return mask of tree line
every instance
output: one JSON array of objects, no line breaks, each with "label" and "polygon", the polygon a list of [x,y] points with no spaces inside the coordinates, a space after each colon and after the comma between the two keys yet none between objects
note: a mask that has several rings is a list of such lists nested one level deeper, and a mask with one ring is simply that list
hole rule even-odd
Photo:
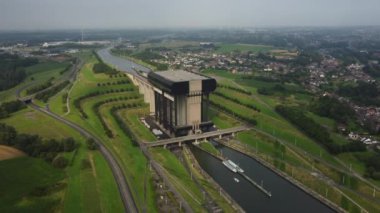
[{"label": "tree line", "polygon": [[373,83],[361,81],[360,81],[355,85],[343,85],[338,88],[340,89],[337,89],[337,93],[342,96],[347,97],[348,97],[355,102],[360,105],[373,105],[380,106],[380,88],[378,84],[377,83]]},{"label": "tree line", "polygon": [[25,71],[25,67],[31,66],[38,63],[38,60],[34,58],[22,58],[16,55],[6,54],[0,54],[0,91],[8,89],[20,83],[25,79],[27,75]]},{"label": "tree line", "polygon": [[260,112],[260,108],[259,110],[255,105],[246,103],[243,103],[240,99],[231,97],[221,92],[217,91],[216,91],[214,92],[213,93],[213,94],[224,98],[231,101],[248,108],[258,112]]},{"label": "tree line", "polygon": [[325,147],[329,152],[333,154],[337,154],[345,152],[353,152],[366,151],[366,148],[364,144],[356,142],[351,142],[347,144],[341,145],[335,143],[331,138],[330,134],[327,129],[315,121],[311,118],[307,117],[302,110],[296,107],[290,106],[278,105],[275,109],[276,111],[311,138],[313,139]]},{"label": "tree line", "polygon": [[[99,119],[106,134],[109,138],[113,138],[114,136],[112,131],[108,126],[100,112],[99,107],[100,109],[100,106],[108,103],[120,101],[125,100],[135,100],[139,98],[139,96],[137,95],[135,96],[128,96],[116,98],[112,98],[98,102],[94,105],[93,106],[92,108],[96,115]],[[132,103],[124,104],[128,107],[135,107],[139,106],[140,103],[137,103],[136,102]]]},{"label": "tree line", "polygon": [[310,104],[310,110],[318,115],[325,117],[331,118],[338,122],[347,124],[349,121],[355,118],[355,112],[348,104],[340,102],[337,98],[329,96],[319,96],[321,97],[314,98]]},{"label": "tree line", "polygon": [[98,88],[99,87],[104,86],[119,85],[126,84],[130,84],[130,81],[128,80],[122,80],[118,81],[110,82],[101,83],[97,83]]},{"label": "tree line", "polygon": [[33,94],[37,92],[41,91],[50,87],[54,84],[52,82],[54,79],[54,77],[51,77],[50,79],[45,82],[38,85],[36,85],[26,90],[26,94],[28,95]]},{"label": "tree line", "polygon": [[[131,139],[132,145],[137,147],[139,146],[138,139],[135,135],[133,131],[123,120],[119,115],[117,112],[118,110],[125,109],[129,109],[134,108],[133,106],[129,105],[121,105],[117,106],[113,106],[111,109],[111,114],[115,119],[115,120],[118,125],[123,131],[126,135],[127,136]],[[140,103],[139,106],[134,106],[137,107],[141,107],[145,105],[144,103]]]},{"label": "tree line", "polygon": [[68,160],[59,153],[67,152],[71,152],[78,148],[78,143],[72,138],[67,138],[59,140],[55,139],[42,139],[39,135],[20,134],[11,126],[5,125],[7,124],[0,123],[0,144],[13,147],[20,150],[24,152],[29,156],[37,158],[41,158],[50,163],[54,166],[60,168],[65,168],[68,164]]},{"label": "tree line", "polygon": [[75,99],[73,103],[75,108],[78,109],[78,110],[83,118],[87,119],[88,117],[86,113],[84,111],[81,105],[81,101],[85,100],[85,99],[101,95],[106,94],[121,92],[130,92],[134,91],[134,90],[133,86],[132,88],[110,89],[111,90],[102,91],[98,91],[89,93],[76,99]]},{"label": "tree line", "polygon": [[70,84],[70,81],[67,80],[57,85],[52,87],[49,89],[39,93],[35,96],[35,98],[44,102],[47,102],[49,99],[50,98],[55,95],[63,89],[68,85]]},{"label": "tree line", "polygon": [[229,113],[227,114],[231,114],[239,119],[244,121],[252,125],[257,125],[257,121],[256,120],[252,118],[247,116],[248,115],[243,115],[238,112],[236,112],[226,107],[225,104],[212,101],[213,100],[210,100],[210,104],[215,107],[223,111]]},{"label": "tree line", "polygon": [[26,106],[22,101],[16,100],[15,101],[5,102],[0,105],[0,119],[3,118],[9,117],[9,115],[13,113],[26,108]]},{"label": "tree line", "polygon": [[243,89],[227,85],[222,84],[218,84],[217,87],[224,88],[232,90],[248,95],[252,95],[253,94],[249,91],[247,91]]}]

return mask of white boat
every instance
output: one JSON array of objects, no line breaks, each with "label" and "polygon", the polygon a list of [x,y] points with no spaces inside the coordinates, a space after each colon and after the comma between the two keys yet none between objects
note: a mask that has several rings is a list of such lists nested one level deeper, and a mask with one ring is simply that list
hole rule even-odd
[{"label": "white boat", "polygon": [[227,160],[229,164],[235,168],[238,172],[242,173],[245,171],[241,168],[236,164],[232,161],[231,160]]},{"label": "white boat", "polygon": [[239,183],[240,182],[238,178],[235,177],[234,180],[235,182]]},{"label": "white boat", "polygon": [[224,160],[226,161],[223,161],[223,164],[229,169],[235,173],[237,172],[237,169],[231,165],[228,161]]}]

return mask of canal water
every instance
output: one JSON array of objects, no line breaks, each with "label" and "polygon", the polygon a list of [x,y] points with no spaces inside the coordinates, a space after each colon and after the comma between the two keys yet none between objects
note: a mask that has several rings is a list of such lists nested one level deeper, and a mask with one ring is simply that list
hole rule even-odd
[{"label": "canal water", "polygon": [[[278,175],[262,165],[255,160],[225,146],[218,145],[217,148],[222,152],[224,156],[238,164],[243,169],[245,174],[259,184],[263,181],[263,187],[273,194],[270,198],[246,180],[240,175],[231,171],[224,166],[221,161],[213,157],[209,154],[203,151],[193,147],[192,151],[202,168],[232,197],[233,197],[246,212],[255,212],[270,213],[274,212],[285,213],[315,213],[334,212],[333,210]],[[240,179],[238,183],[234,178]]]},{"label": "canal water", "polygon": [[110,49],[112,48],[106,48],[102,49],[97,52],[99,56],[100,57],[101,57],[104,62],[113,66],[119,70],[126,72],[133,73],[135,69],[136,70],[137,70],[145,72],[150,72],[150,69],[126,59],[115,56],[110,53]]},{"label": "canal water", "polygon": [[[225,191],[238,202],[243,209],[247,212],[272,213],[315,213],[334,212],[334,211],[300,189],[259,163],[255,160],[229,148],[218,144],[217,148],[222,151],[223,155],[238,164],[245,171],[244,173],[259,184],[263,181],[263,187],[272,193],[272,197],[270,198],[246,180],[240,175],[232,172],[223,165],[221,161],[213,157],[207,153],[196,148],[192,148],[193,153],[202,167],[218,184],[222,186]],[[110,47],[98,51],[99,55],[105,63],[111,64],[121,71],[132,73],[137,70],[149,73],[149,69],[133,62],[129,60],[111,55],[109,51]],[[238,184],[233,178],[239,179]]]}]

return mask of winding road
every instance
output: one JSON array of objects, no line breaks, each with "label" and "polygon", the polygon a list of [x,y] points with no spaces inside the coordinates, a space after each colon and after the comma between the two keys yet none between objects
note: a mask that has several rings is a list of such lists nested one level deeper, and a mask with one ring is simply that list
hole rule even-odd
[{"label": "winding road", "polygon": [[[97,145],[99,150],[106,160],[110,167],[118,187],[119,192],[124,206],[125,212],[131,213],[135,213],[139,212],[128,184],[120,165],[110,151],[103,145],[102,141],[90,132],[86,130],[78,125],[47,110],[33,103],[27,105],[35,110],[41,112],[66,125],[69,126],[78,132],[83,136],[87,138],[92,138]],[[64,80],[74,81],[77,72],[79,71],[83,64],[83,61],[79,60],[77,64],[74,65],[71,72]],[[33,82],[26,85],[19,89],[15,93],[17,99],[22,100],[21,91],[26,89],[35,83]],[[34,97],[34,93],[30,98]],[[59,83],[58,81],[55,85]]]},{"label": "winding road", "polygon": [[78,132],[85,137],[94,139],[95,142],[99,148],[99,150],[104,157],[108,163],[111,169],[118,187],[126,212],[137,213],[138,211],[131,192],[128,185],[125,177],[120,166],[112,154],[103,144],[100,139],[99,139],[90,132],[75,124],[70,121],[63,118],[51,112],[32,103],[28,105],[36,110],[41,112],[69,126]]}]

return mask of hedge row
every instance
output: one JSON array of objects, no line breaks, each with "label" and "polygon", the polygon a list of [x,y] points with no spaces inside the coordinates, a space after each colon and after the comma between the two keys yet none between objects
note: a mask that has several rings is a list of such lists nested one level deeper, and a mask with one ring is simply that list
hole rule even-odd
[{"label": "hedge row", "polygon": [[126,84],[130,84],[130,81],[128,80],[119,80],[121,81],[110,82],[102,83],[98,83],[97,86],[99,87],[104,86],[119,85]]},{"label": "hedge row", "polygon": [[33,94],[37,92],[41,91],[47,88],[48,88],[54,84],[52,82],[54,78],[53,77],[51,78],[47,81],[43,83],[36,85],[26,90],[26,94],[28,95]]},{"label": "hedge row", "polygon": [[18,111],[26,108],[26,104],[25,106],[24,102],[17,100],[14,101],[6,102],[0,104],[0,120],[1,118],[5,118],[7,117],[11,114]]},{"label": "hedge row", "polygon": [[127,77],[127,74],[124,74],[120,73],[118,74],[109,74],[109,78],[120,78]]},{"label": "hedge row", "polygon": [[41,100],[44,102],[47,102],[49,98],[55,95],[60,91],[66,87],[66,86],[70,84],[70,81],[67,80],[47,90],[37,94],[35,97],[36,99]]},{"label": "hedge row", "polygon": [[78,98],[74,100],[74,104],[73,102],[75,108],[78,109],[83,118],[85,118],[86,119],[88,117],[86,113],[84,111],[81,105],[81,101],[82,101],[85,99],[101,95],[106,94],[121,92],[130,92],[134,91],[134,88],[122,88],[120,89],[113,89],[102,91],[98,91],[87,94]]},{"label": "hedge row", "polygon": [[142,103],[140,103],[136,106],[128,105],[124,105],[116,106],[112,107],[111,112],[112,115],[119,126],[124,132],[131,140],[133,146],[139,146],[137,137],[135,135],[131,129],[129,127],[117,113],[118,110],[123,109],[128,109],[132,108],[141,107],[145,105]]},{"label": "hedge row", "polygon": [[250,95],[253,94],[249,91],[247,91],[243,89],[227,85],[221,84],[216,85],[221,88],[224,88],[236,91],[247,95]]},{"label": "hedge row", "polygon": [[259,110],[255,105],[241,102],[242,101],[236,98],[233,98],[229,96],[227,96],[227,95],[217,91],[213,92],[212,94],[219,96],[236,103],[245,107],[249,108],[258,112],[260,112],[260,108]]},{"label": "hedge row", "polygon": [[[99,107],[104,104],[113,102],[125,100],[137,99],[140,97],[138,96],[132,96],[128,97],[129,96],[125,97],[113,98],[97,102],[94,106],[93,104],[93,108],[92,108],[96,115],[99,119],[106,134],[109,138],[113,138],[114,136],[111,129],[108,127],[102,115],[100,114]],[[134,103],[130,105],[134,107],[137,106],[137,103]],[[130,104],[126,105],[129,106],[129,105]]]},{"label": "hedge row", "polygon": [[229,114],[232,114],[239,119],[244,121],[250,124],[255,125],[257,124],[257,121],[255,119],[247,117],[247,115],[242,115],[238,113],[237,113],[232,110],[228,108],[223,104],[214,102],[211,100],[210,99],[210,104],[215,107],[216,107]]}]

